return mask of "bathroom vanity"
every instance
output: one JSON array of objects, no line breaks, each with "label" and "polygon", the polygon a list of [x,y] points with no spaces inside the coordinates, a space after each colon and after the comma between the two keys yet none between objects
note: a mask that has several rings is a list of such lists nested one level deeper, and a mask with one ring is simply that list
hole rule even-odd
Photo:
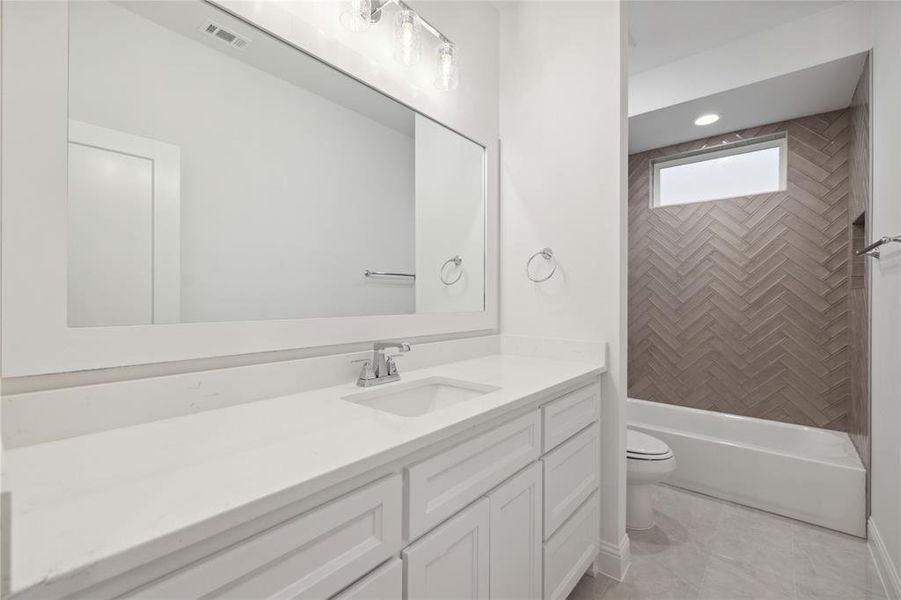
[{"label": "bathroom vanity", "polygon": [[[598,551],[600,366],[524,356],[494,355],[404,373],[402,381],[367,390],[348,384],[7,451],[4,468],[13,521],[11,590],[14,597],[167,598],[528,598],[563,599],[592,564]],[[400,393],[416,403],[414,391],[438,383],[481,390],[479,395],[411,417],[362,403],[359,395]]]}]

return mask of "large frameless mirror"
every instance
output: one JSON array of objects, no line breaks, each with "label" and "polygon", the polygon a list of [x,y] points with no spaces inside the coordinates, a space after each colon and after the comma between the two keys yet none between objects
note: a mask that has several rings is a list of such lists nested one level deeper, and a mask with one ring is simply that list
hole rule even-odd
[{"label": "large frameless mirror", "polygon": [[90,0],[69,3],[68,279],[68,325],[75,327],[483,311],[485,307],[485,148],[276,38],[205,2],[110,2]]}]

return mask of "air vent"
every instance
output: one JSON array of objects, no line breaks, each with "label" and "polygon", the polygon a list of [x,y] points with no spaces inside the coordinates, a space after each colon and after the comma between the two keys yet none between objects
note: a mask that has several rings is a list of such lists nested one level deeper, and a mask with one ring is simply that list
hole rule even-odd
[{"label": "air vent", "polygon": [[204,27],[205,33],[221,41],[226,43],[235,48],[242,49],[249,45],[249,40],[209,20]]}]

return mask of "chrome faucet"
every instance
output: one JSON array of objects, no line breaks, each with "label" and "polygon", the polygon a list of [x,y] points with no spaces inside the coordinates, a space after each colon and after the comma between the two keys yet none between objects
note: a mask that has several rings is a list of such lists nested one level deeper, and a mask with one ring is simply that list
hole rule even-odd
[{"label": "chrome faucet", "polygon": [[[389,342],[374,342],[372,358],[355,361],[364,363],[359,377],[356,384],[361,387],[368,387],[399,380],[400,378],[394,358],[410,351],[411,347],[409,343],[393,341]],[[398,349],[397,354],[386,354],[385,350]]]}]

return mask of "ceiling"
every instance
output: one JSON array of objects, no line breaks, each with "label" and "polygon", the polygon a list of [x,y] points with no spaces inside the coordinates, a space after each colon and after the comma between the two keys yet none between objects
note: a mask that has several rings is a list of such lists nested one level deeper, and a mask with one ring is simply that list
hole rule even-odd
[{"label": "ceiling", "polygon": [[703,1],[663,0],[632,0],[628,5],[630,51],[629,60],[629,73],[635,74],[735,40],[832,7],[842,3],[837,1],[799,0],[736,0],[732,1],[714,0]]},{"label": "ceiling", "polygon": [[[633,153],[761,125],[848,107],[861,73],[867,55],[862,53],[713,95],[634,116],[629,119],[629,153]],[[714,124],[702,127],[693,124],[698,115],[718,113],[722,117]]]}]

